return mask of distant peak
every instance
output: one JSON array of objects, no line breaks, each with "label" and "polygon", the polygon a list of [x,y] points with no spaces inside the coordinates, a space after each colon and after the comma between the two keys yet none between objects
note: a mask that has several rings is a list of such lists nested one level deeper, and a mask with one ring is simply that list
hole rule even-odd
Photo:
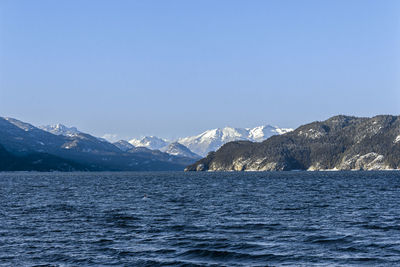
[{"label": "distant peak", "polygon": [[51,133],[56,135],[60,135],[69,136],[76,135],[80,133],[82,133],[75,127],[68,127],[60,123],[55,124],[40,126],[38,127],[43,130]]},{"label": "distant peak", "polygon": [[166,140],[155,136],[146,136],[139,139],[134,139],[136,138],[129,140],[129,142],[130,144],[136,147],[144,147],[155,150],[160,149],[163,147],[164,147],[170,143]]}]

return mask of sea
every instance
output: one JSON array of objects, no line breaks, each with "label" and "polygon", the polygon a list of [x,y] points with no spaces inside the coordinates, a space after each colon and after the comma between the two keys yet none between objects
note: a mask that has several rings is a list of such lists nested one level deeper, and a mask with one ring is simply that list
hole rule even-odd
[{"label": "sea", "polygon": [[400,171],[311,172],[102,172],[48,173],[32,172],[0,173],[0,266],[400,266]]}]

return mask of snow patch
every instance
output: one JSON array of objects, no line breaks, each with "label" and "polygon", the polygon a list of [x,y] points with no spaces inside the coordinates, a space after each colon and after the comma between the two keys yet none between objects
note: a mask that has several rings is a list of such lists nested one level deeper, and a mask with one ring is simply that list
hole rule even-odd
[{"label": "snow patch", "polygon": [[310,130],[303,132],[304,131],[300,131],[298,135],[303,136],[307,138],[313,139],[317,139],[325,135],[325,133],[312,129],[308,129]]}]

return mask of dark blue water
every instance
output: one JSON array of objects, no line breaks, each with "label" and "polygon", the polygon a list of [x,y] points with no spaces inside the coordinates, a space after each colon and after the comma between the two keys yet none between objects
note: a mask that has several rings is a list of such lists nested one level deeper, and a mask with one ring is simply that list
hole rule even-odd
[{"label": "dark blue water", "polygon": [[[207,266],[352,265],[389,266],[400,265],[400,172],[284,172],[262,173],[171,173],[0,173],[0,264],[8,266],[30,266],[34,265],[79,266],[119,265],[128,266],[156,266],[160,265]],[[144,194],[148,195],[147,199],[143,199]]]}]

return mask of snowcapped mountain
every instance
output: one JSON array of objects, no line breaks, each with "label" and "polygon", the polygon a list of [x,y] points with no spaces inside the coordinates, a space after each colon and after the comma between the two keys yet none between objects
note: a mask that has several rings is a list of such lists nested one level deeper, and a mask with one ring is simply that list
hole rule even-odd
[{"label": "snowcapped mountain", "polygon": [[224,144],[228,142],[242,140],[246,140],[256,142],[260,142],[268,138],[273,135],[281,134],[292,131],[292,129],[286,128],[279,128],[268,125],[266,126],[261,126],[253,128],[233,128],[231,127],[219,128],[206,131],[196,136],[187,137],[178,139],[178,142],[184,145],[188,148],[195,153],[200,155],[205,156],[211,151],[215,151],[219,148]]},{"label": "snowcapped mountain", "polygon": [[114,145],[120,149],[121,150],[125,152],[134,148],[136,146],[134,146],[127,141],[123,140],[119,140],[119,141],[113,143],[113,145]]},{"label": "snowcapped mountain", "polygon": [[38,128],[56,135],[73,136],[77,135],[78,134],[82,132],[78,131],[76,127],[68,127],[62,124],[53,124],[55,125],[51,125],[39,126]]},{"label": "snowcapped mountain", "polygon": [[129,140],[130,145],[131,144],[135,147],[145,147],[154,150],[160,149],[168,145],[169,143],[167,140],[163,139],[153,136],[147,136],[140,139],[133,139]]},{"label": "snowcapped mountain", "polygon": [[[173,143],[165,139],[153,136],[147,136],[140,139],[132,139],[128,142],[135,147],[145,147],[154,150],[160,150],[172,155],[189,156],[188,152],[202,156],[206,156],[211,151],[216,151],[223,145],[228,142],[242,140],[246,140],[254,142],[261,142],[273,135],[280,135],[291,131],[294,129],[286,128],[280,128],[268,125],[264,126],[260,126],[253,128],[237,128],[227,127],[208,130],[198,135],[180,138]],[[183,147],[178,147],[177,143],[183,145]],[[122,143],[119,144],[113,143],[118,146],[122,146]],[[174,146],[168,147],[171,143]]]},{"label": "snowcapped mountain", "polygon": [[[67,166],[73,166],[68,162],[62,160],[72,161],[79,164],[76,168],[99,170],[147,170],[158,169],[162,170],[173,169],[180,169],[212,151],[216,151],[225,143],[238,140],[262,141],[273,135],[285,133],[291,130],[268,126],[263,126],[252,128],[236,128],[228,127],[209,130],[198,135],[178,139],[173,142],[153,136],[147,136],[140,139],[133,139],[129,141],[121,140],[112,144],[105,140],[80,131],[76,128],[58,124],[38,127],[12,118],[0,118],[0,144],[9,152],[19,156],[25,156],[31,153],[45,153],[36,156],[41,158],[48,154],[62,159],[49,158],[46,164],[50,166],[53,161],[58,164],[63,164]],[[57,169],[63,169],[57,165]]]},{"label": "snowcapped mountain", "polygon": [[268,125],[264,126],[260,126],[253,128],[245,128],[248,132],[248,140],[255,142],[260,142],[265,140],[271,136],[274,135],[283,134],[294,130],[290,128],[280,128]]},{"label": "snowcapped mountain", "polygon": [[185,146],[177,142],[171,142],[164,139],[153,136],[147,136],[140,139],[132,139],[128,142],[124,140],[119,141],[114,143],[113,144],[123,151],[133,151],[134,148],[138,149],[140,148],[144,148],[152,150],[159,150],[168,154],[175,156],[185,157],[195,159],[201,158],[202,157],[194,153],[189,149]]},{"label": "snowcapped mountain", "polygon": [[202,157],[194,153],[185,146],[177,142],[174,142],[160,149],[163,152],[167,153],[171,155],[186,157],[195,159],[199,159]]}]

